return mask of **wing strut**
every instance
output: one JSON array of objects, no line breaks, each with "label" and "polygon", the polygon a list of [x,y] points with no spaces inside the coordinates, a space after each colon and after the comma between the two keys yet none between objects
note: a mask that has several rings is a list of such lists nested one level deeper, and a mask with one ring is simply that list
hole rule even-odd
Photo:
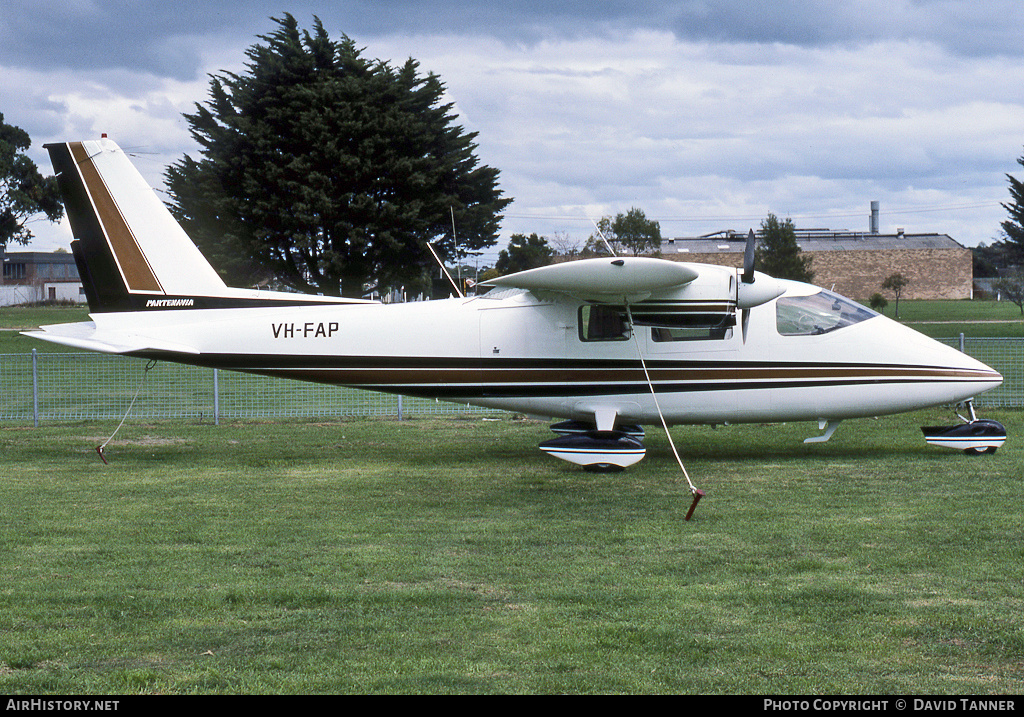
[{"label": "wing strut", "polygon": [[[634,341],[643,370],[662,424],[677,462],[688,484],[693,496],[693,501],[684,519],[689,521],[700,499],[706,494],[694,486],[680,457],[669,430],[649,374],[636,331],[632,331]],[[631,327],[635,327],[628,300],[625,305],[628,320]]]}]

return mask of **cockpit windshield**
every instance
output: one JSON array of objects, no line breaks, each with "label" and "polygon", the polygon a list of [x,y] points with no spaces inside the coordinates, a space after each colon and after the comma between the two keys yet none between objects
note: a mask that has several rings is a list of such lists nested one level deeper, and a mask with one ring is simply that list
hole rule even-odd
[{"label": "cockpit windshield", "polygon": [[807,296],[779,298],[776,303],[777,327],[780,334],[786,336],[803,336],[824,334],[850,326],[878,315],[877,313],[846,298],[825,289],[817,293]]}]

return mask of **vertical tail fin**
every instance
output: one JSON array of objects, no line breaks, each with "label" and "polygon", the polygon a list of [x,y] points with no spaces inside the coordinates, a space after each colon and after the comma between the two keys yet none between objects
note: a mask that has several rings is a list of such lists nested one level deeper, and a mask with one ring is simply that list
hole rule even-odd
[{"label": "vertical tail fin", "polygon": [[91,312],[128,311],[154,305],[154,299],[168,306],[181,297],[225,297],[231,292],[116,143],[104,138],[98,141],[75,142],[46,145],[56,173],[75,240],[72,246]]}]

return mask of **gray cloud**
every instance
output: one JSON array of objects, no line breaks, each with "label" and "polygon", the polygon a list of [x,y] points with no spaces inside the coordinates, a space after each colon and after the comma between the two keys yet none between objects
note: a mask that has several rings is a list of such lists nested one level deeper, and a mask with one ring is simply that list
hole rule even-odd
[{"label": "gray cloud", "polygon": [[194,149],[181,114],[207,98],[207,73],[242,69],[245,49],[276,27],[269,18],[290,11],[306,29],[318,14],[333,37],[348,33],[370,56],[399,62],[411,56],[443,78],[467,128],[479,132],[481,160],[502,170],[502,187],[514,199],[504,231],[590,233],[589,218],[638,206],[665,223],[665,233],[718,230],[731,217],[754,224],[769,211],[801,218],[820,226],[863,215],[870,200],[883,200],[883,216],[926,230],[947,231],[966,243],[991,240],[998,231],[1006,172],[1014,172],[1024,137],[1024,49],[1018,28],[1024,25],[1020,0],[981,0],[973,4],[939,0],[861,0],[841,4],[796,0],[777,2],[540,2],[352,0],[343,4],[216,1],[168,3],[84,0],[8,0],[0,24],[0,112],[33,135],[38,163],[47,165],[37,143],[109,133],[122,144],[146,149],[136,155],[151,182],[159,187],[163,167]]},{"label": "gray cloud", "polygon": [[7,0],[0,24],[0,65],[44,69],[68,68],[93,69],[131,68],[187,81],[203,71],[200,39],[233,35],[252,43],[257,35],[273,28],[270,17],[279,17],[287,10],[306,27],[318,15],[333,34],[345,33],[353,37],[407,34],[483,35],[511,43],[535,43],[554,37],[615,37],[636,30],[669,30],[687,41],[723,43],[788,44],[803,47],[845,46],[892,40],[910,40],[937,44],[953,55],[1020,54],[1024,49],[1024,6],[1017,0],[981,0],[969,4],[955,0],[862,0],[840,3],[811,0],[782,0],[768,4],[760,0],[705,1],[609,0],[581,3],[575,0],[524,0],[514,3],[496,3],[491,0],[450,0],[440,3],[421,0],[353,0],[339,5],[297,0],[284,8],[275,0],[181,0],[174,2],[115,0]]}]

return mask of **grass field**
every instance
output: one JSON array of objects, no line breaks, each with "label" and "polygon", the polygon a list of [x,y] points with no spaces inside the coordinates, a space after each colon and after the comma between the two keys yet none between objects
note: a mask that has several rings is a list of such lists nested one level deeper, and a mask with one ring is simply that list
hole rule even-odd
[{"label": "grass field", "polygon": [[[900,321],[929,336],[936,338],[956,337],[962,332],[968,337],[1024,337],[1024,319],[1019,308],[1010,302],[980,301],[916,301],[900,301]],[[896,310],[893,302],[883,312],[892,319]]]},{"label": "grass field", "polygon": [[39,352],[61,353],[71,351],[66,347],[34,339],[20,335],[19,331],[35,329],[43,325],[84,321],[89,320],[87,307],[56,307],[0,307],[0,354],[30,353],[34,348]]},{"label": "grass field", "polygon": [[689,491],[659,431],[649,433],[647,459],[625,473],[595,476],[541,454],[535,445],[552,434],[535,421],[460,419],[199,425],[129,422],[106,450],[110,465],[101,463],[93,448],[113,432],[114,422],[36,428],[0,426],[4,495],[0,508],[0,693],[773,693],[916,694],[1019,693],[1024,687],[1024,545],[1020,516],[1024,413],[987,412],[1007,425],[1011,438],[996,455],[975,458],[925,445],[916,426],[949,422],[949,412],[936,410],[900,417],[846,422],[828,444],[802,445],[815,424],[675,428],[673,434],[695,483],[708,493],[688,523]]}]

